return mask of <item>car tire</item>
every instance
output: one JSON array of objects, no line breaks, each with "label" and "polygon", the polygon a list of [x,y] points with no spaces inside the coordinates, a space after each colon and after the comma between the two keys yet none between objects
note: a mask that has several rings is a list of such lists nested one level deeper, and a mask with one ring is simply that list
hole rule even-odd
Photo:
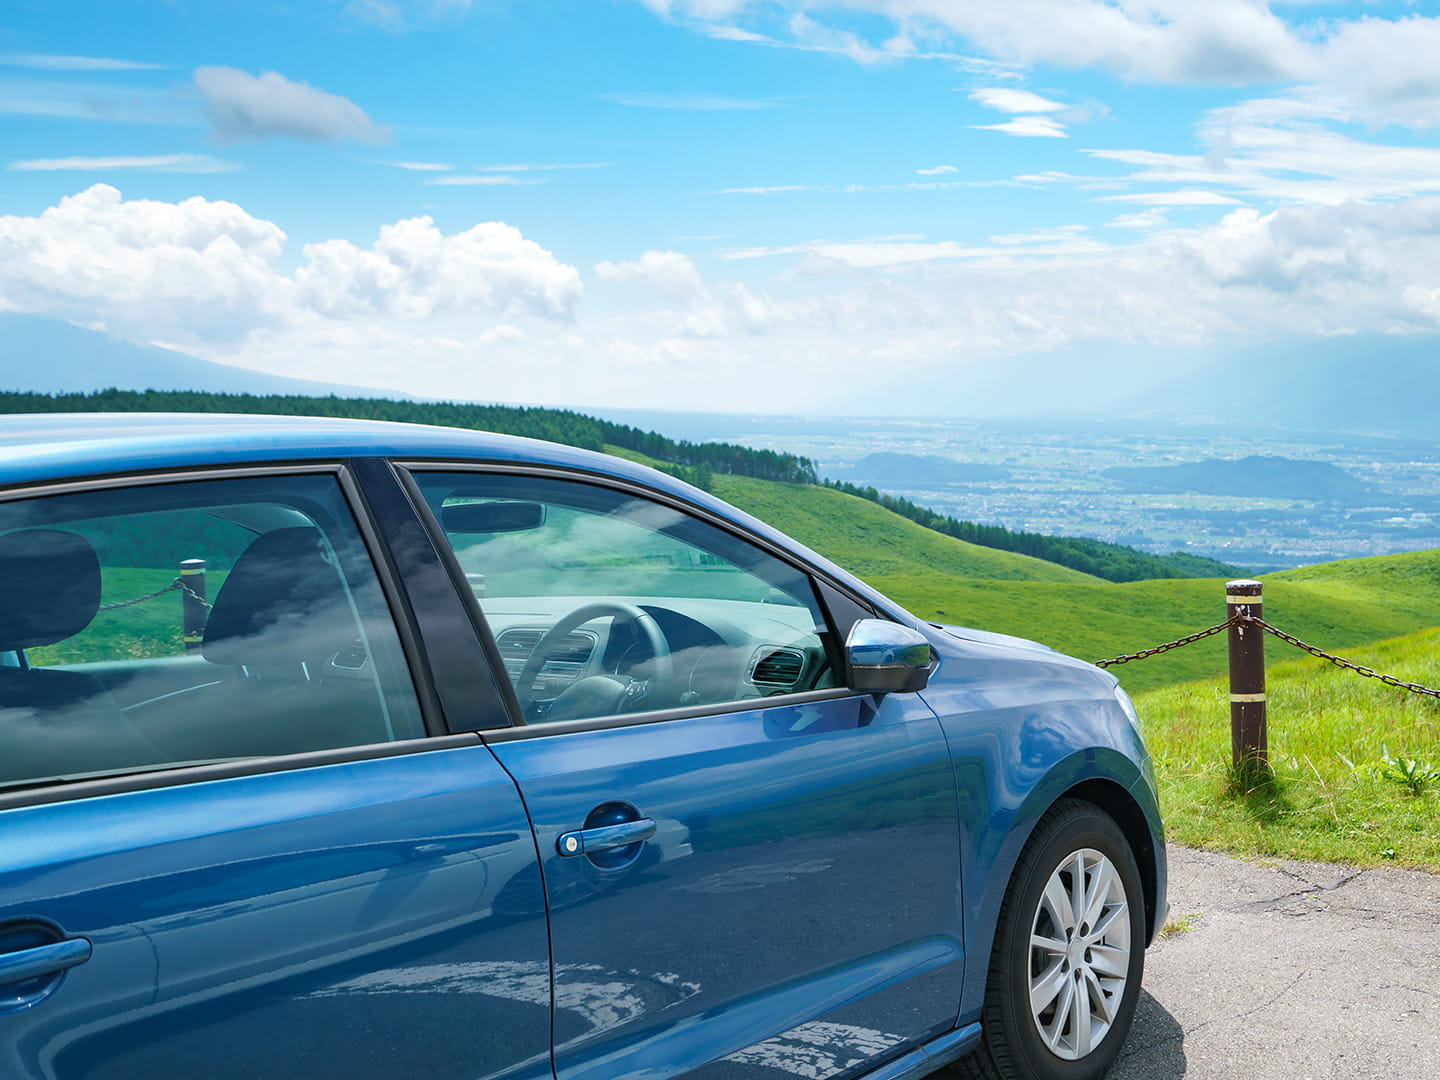
[{"label": "car tire", "polygon": [[956,1072],[981,1080],[1099,1080],[1119,1056],[1136,1008],[1144,965],[1145,906],[1139,871],[1131,847],[1114,820],[1092,803],[1066,799],[1053,806],[1039,821],[1017,864],[1000,912],[982,1014],[982,1042]]}]

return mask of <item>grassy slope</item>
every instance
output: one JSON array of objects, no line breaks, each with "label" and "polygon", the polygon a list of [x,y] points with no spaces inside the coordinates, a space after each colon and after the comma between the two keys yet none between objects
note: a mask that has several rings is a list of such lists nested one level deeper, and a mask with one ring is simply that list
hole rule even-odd
[{"label": "grassy slope", "polygon": [[[1259,791],[1238,795],[1229,787],[1229,704],[1225,685],[1213,680],[1167,687],[1137,698],[1157,767],[1169,835],[1178,842],[1245,853],[1368,864],[1391,862],[1440,870],[1440,789],[1414,795],[1383,765],[1383,752],[1440,767],[1440,700],[1409,693],[1288,651],[1286,660],[1268,671],[1269,743],[1276,782]],[[1440,630],[1432,629],[1358,650],[1354,659],[1408,681],[1440,688]]]},{"label": "grassy slope", "polygon": [[785,485],[743,477],[717,475],[712,482],[715,494],[799,540],[869,582],[894,579],[922,566],[943,577],[961,577],[989,580],[1100,583],[1100,579],[1044,560],[967,543],[928,529],[864,499],[818,486]]}]

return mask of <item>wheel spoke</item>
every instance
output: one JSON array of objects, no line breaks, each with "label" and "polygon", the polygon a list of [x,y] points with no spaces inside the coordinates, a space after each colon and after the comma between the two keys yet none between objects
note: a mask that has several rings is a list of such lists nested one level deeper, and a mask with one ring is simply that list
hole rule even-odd
[{"label": "wheel spoke", "polygon": [[1063,955],[1067,950],[1067,941],[1050,937],[1034,932],[1031,937],[1031,948],[1039,949],[1053,955]]},{"label": "wheel spoke", "polygon": [[1106,994],[1103,986],[1092,972],[1086,971],[1086,980],[1090,990],[1089,997],[1097,1017],[1108,1027],[1114,1020],[1114,1002],[1110,996]]},{"label": "wheel spoke", "polygon": [[1123,979],[1128,975],[1129,954],[1127,950],[1103,945],[1093,945],[1089,951],[1090,967],[1100,975]]},{"label": "wheel spoke", "polygon": [[1072,1044],[1077,1057],[1083,1057],[1092,1050],[1092,1033],[1091,1024],[1092,1018],[1091,995],[1082,974],[1082,979],[1076,983],[1072,997],[1073,1027],[1073,1035]]},{"label": "wheel spoke", "polygon": [[1096,926],[1099,921],[1114,880],[1114,870],[1108,859],[1101,858],[1094,865],[1091,885],[1084,908],[1082,923],[1090,928],[1090,933],[1094,936]]},{"label": "wheel spoke", "polygon": [[1042,908],[1048,911],[1057,927],[1062,930],[1072,929],[1076,925],[1074,906],[1070,897],[1066,892],[1063,882],[1058,873],[1051,876],[1042,896]]},{"label": "wheel spoke", "polygon": [[1041,976],[1032,980],[1030,994],[1032,1012],[1038,1021],[1041,1014],[1069,984],[1068,972],[1060,961],[1056,960]]},{"label": "wheel spoke", "polygon": [[1122,901],[1112,905],[1091,928],[1090,938],[1097,941],[1102,941],[1108,938],[1113,931],[1125,930],[1128,943],[1128,905]]},{"label": "wheel spoke", "polygon": [[1050,1025],[1040,1024],[1042,1036],[1051,1049],[1058,1053],[1066,1049],[1064,1036],[1067,1026],[1071,1026],[1071,1018],[1075,1008],[1074,980],[1067,977],[1060,981],[1059,993]]}]

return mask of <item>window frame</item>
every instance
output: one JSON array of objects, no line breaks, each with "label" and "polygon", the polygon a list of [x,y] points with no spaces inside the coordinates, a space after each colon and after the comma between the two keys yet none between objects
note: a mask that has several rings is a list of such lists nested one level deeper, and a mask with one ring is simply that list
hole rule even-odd
[{"label": "window frame", "polygon": [[[617,491],[675,509],[716,528],[782,562],[804,575],[811,585],[828,631],[830,661],[848,682],[848,672],[843,657],[843,640],[837,633],[838,622],[832,609],[835,596],[874,617],[894,621],[891,615],[790,550],[705,507],[659,489],[623,478],[560,466],[436,458],[408,457],[391,461],[451,576],[453,586],[471,612],[493,672],[506,671],[492,629],[466,579],[450,542],[419,487],[414,473],[460,472],[531,477],[572,482]],[[710,716],[874,695],[845,686],[707,704],[533,724],[527,724],[508,677],[496,680],[503,685],[512,724],[507,728],[486,729],[476,732],[485,743],[498,743],[544,736],[661,723],[693,717]]]},{"label": "window frame", "polygon": [[480,744],[474,732],[448,733],[420,637],[380,524],[370,507],[350,459],[330,460],[313,459],[211,468],[184,467],[14,486],[0,490],[0,504],[63,495],[81,495],[89,492],[230,479],[272,478],[300,475],[329,475],[335,478],[341,499],[350,513],[378,584],[401,648],[426,734],[415,738],[258,757],[224,763],[147,769],[89,780],[61,782],[39,780],[33,785],[0,792],[0,810],[237,777],[286,771]]}]

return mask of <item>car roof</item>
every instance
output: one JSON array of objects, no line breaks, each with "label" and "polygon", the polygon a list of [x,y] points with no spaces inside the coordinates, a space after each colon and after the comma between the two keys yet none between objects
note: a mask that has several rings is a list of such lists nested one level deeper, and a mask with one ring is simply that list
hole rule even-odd
[{"label": "car roof", "polygon": [[686,500],[808,558],[815,565],[906,622],[914,619],[878,592],[822,556],[756,518],[707,493],[655,469],[608,454],[525,437],[430,425],[324,417],[210,413],[96,413],[0,414],[0,488],[103,476],[277,462],[333,461],[354,457],[385,457],[403,460],[448,459],[561,467],[635,482]]},{"label": "car roof", "polygon": [[[569,466],[620,476],[635,476],[643,471],[625,461],[603,454],[522,437],[462,429],[393,422],[321,417],[236,414],[122,413],[53,413],[0,415],[0,484],[26,483],[104,474],[275,461],[329,461],[350,457],[442,457]],[[654,473],[643,469],[644,479],[653,482]]]}]

